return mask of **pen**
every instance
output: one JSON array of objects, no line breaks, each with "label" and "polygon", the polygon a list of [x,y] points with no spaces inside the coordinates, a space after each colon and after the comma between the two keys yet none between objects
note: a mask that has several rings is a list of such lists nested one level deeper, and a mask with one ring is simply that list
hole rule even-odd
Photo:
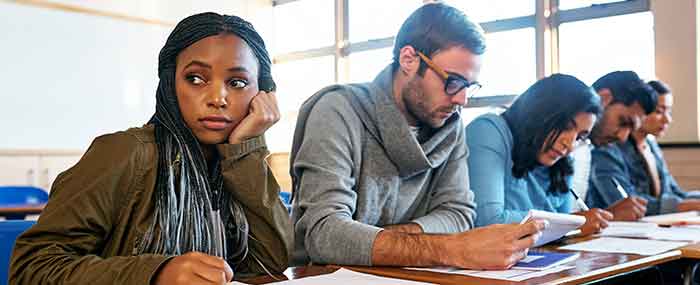
[{"label": "pen", "polygon": [[588,211],[590,210],[582,199],[579,197],[578,196],[573,189],[569,188],[570,191],[575,198],[580,208],[584,211]]},{"label": "pen", "polygon": [[623,199],[627,199],[628,198],[628,194],[626,192],[622,187],[617,181],[614,177],[611,177],[612,181],[614,185],[621,195]]}]

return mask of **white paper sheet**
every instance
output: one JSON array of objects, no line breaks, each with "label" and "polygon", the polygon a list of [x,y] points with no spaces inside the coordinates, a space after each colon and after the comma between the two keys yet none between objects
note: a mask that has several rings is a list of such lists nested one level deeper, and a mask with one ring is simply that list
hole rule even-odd
[{"label": "white paper sheet", "polygon": [[696,220],[700,219],[700,211],[687,211],[689,212],[684,212],[668,214],[658,215],[643,217],[640,221],[660,224],[669,224],[674,222],[678,222],[688,220]]},{"label": "white paper sheet", "polygon": [[689,244],[686,242],[663,241],[640,239],[617,238],[607,237],[603,237],[583,242],[582,242],[561,247],[559,249],[563,250],[584,251],[598,252],[619,253],[646,255],[655,255]]},{"label": "white paper sheet", "polygon": [[568,233],[577,229],[584,224],[586,220],[584,216],[565,214],[534,210],[530,210],[525,218],[521,222],[521,224],[526,222],[531,219],[547,220],[549,223],[547,227],[542,231],[542,236],[538,239],[533,247],[540,246],[563,237]]},{"label": "white paper sheet", "polygon": [[465,275],[474,277],[512,281],[516,281],[517,282],[558,272],[573,268],[576,266],[563,265],[545,270],[518,270],[514,269],[506,270],[466,270],[455,268],[405,268],[412,270],[428,271],[441,273]]},{"label": "white paper sheet", "polygon": [[[332,273],[298,279],[297,279],[271,283],[269,284],[276,284],[293,285],[297,284],[312,285],[326,285],[330,284],[337,285],[354,285],[358,284],[369,285],[384,285],[388,284],[405,285],[414,285],[433,284],[431,283],[426,283],[378,276],[369,274],[361,273],[342,268]],[[227,285],[239,285],[245,283],[232,282]]]},{"label": "white paper sheet", "polygon": [[695,242],[700,241],[700,229],[695,227],[672,227],[670,228],[661,228],[657,229],[654,233],[650,234],[650,239],[660,240],[675,241],[688,241]]},{"label": "white paper sheet", "polygon": [[646,222],[639,222],[619,221],[609,221],[608,223],[609,227],[623,227],[644,228],[658,228],[658,226],[656,223]]},{"label": "white paper sheet", "polygon": [[700,228],[696,227],[660,227],[655,224],[651,223],[623,222],[611,222],[609,227],[603,230],[598,236],[618,237],[641,238],[658,240],[679,241],[700,241]]}]

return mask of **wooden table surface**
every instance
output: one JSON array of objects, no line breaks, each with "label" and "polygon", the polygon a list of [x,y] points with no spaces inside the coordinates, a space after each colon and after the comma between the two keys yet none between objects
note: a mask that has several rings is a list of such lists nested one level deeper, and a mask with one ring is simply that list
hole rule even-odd
[{"label": "wooden table surface", "polygon": [[700,243],[696,243],[681,248],[682,256],[685,258],[696,259],[700,259]]},{"label": "wooden table surface", "polygon": [[[440,284],[492,284],[496,285],[503,284],[579,284],[607,278],[682,258],[681,250],[675,250],[663,254],[652,256],[643,256],[631,254],[623,254],[588,252],[581,252],[581,256],[575,261],[569,264],[576,267],[568,270],[518,282],[479,278],[455,274],[448,274],[424,271],[409,270],[397,267],[376,267],[342,266],[346,269],[383,276]],[[276,280],[267,276],[242,280],[244,283],[261,284],[289,279],[295,279],[331,273],[338,269],[338,266],[329,265],[327,266],[308,266],[291,268],[286,271],[284,276],[278,276]],[[572,239],[561,243],[536,249],[542,251],[558,251],[557,248],[563,245],[582,241],[587,239]],[[696,253],[700,254],[700,245],[696,245]]]},{"label": "wooden table surface", "polygon": [[45,202],[41,204],[13,204],[5,206],[0,206],[0,216],[4,215],[13,214],[28,214],[26,215],[40,214],[46,205]]}]

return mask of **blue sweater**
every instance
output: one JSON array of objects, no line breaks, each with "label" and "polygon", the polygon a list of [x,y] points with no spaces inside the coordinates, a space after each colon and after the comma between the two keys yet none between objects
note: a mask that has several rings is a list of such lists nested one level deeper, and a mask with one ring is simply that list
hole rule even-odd
[{"label": "blue sweater", "polygon": [[[571,210],[572,197],[570,193],[553,193],[547,190],[550,183],[548,167],[539,166],[522,178],[515,178],[512,173],[513,163],[512,159],[513,139],[512,133],[504,118],[495,114],[487,114],[479,117],[466,127],[466,140],[470,153],[468,160],[470,182],[477,205],[477,226],[482,226],[500,223],[516,223],[521,221],[530,209],[534,209],[568,214]],[[567,177],[567,183],[571,185],[571,177]]]},{"label": "blue sweater", "polygon": [[637,151],[633,141],[629,139],[624,143],[618,143],[594,148],[592,155],[592,163],[589,187],[586,199],[588,205],[594,207],[607,208],[622,197],[612,182],[613,176],[629,195],[639,196],[647,200],[647,215],[654,215],[675,212],[678,204],[685,198],[697,198],[698,193],[692,192],[684,192],[678,185],[668,169],[661,150],[656,142],[650,139],[645,139],[655,159],[660,181],[661,191],[658,197],[651,195],[650,178],[647,173],[643,156]]}]

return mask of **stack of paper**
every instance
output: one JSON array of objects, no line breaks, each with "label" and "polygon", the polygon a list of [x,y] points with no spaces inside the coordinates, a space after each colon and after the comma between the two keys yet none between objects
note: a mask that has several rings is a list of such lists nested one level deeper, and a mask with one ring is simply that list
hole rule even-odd
[{"label": "stack of paper", "polygon": [[653,255],[660,254],[689,244],[685,242],[661,241],[656,240],[636,239],[604,237],[561,247],[559,249],[565,250],[580,251],[619,253],[647,255]]},{"label": "stack of paper", "polygon": [[521,222],[521,224],[526,222],[531,219],[544,220],[548,221],[548,225],[542,232],[542,236],[537,241],[533,247],[540,246],[563,237],[569,232],[576,230],[586,222],[585,216],[556,213],[536,210],[530,210],[525,218]]}]

